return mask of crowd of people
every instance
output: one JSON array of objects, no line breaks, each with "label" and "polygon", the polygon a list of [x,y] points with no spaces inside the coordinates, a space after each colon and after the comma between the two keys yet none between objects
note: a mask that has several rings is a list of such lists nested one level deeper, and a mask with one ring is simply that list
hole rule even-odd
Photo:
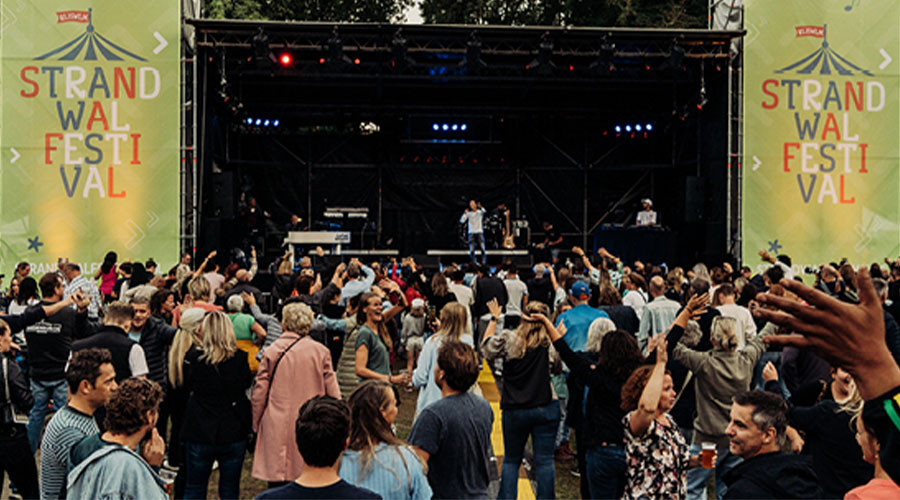
[{"label": "crowd of people", "polygon": [[[579,477],[582,498],[900,498],[900,325],[900,261],[856,267],[846,262],[821,265],[807,286],[787,256],[760,252],[762,273],[725,262],[683,269],[621,260],[602,248],[594,256],[575,246],[570,256],[522,269],[507,261],[496,269],[475,263],[425,270],[411,258],[381,262],[302,257],[294,268],[287,254],[269,267],[275,283],[263,293],[255,253],[233,252],[227,259],[213,252],[195,267],[189,253],[164,274],[153,261],[123,262],[111,251],[91,278],[77,264],[60,258],[58,271],[32,277],[29,263],[19,263],[0,304],[0,352],[3,398],[0,404],[0,469],[8,474],[10,491],[24,498],[205,498],[212,471],[217,468],[219,498],[240,498],[242,470],[249,451],[252,476],[268,484],[258,498],[517,498],[522,464],[532,473],[537,498],[555,498],[555,471],[571,469]],[[502,464],[497,463],[491,437],[495,415],[476,381],[485,363],[493,374],[499,394],[503,443]],[[405,441],[395,431],[402,392],[419,390],[411,429]]]}]

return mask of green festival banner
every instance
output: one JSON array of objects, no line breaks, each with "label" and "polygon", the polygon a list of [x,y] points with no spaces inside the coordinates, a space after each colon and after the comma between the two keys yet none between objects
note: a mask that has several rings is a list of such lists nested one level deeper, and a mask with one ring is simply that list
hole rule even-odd
[{"label": "green festival banner", "polygon": [[177,261],[179,228],[180,1],[102,0],[26,0],[3,3],[0,60],[2,64],[2,107],[0,191],[0,266],[7,274],[18,261],[27,261],[38,274],[54,269],[59,256],[81,264],[84,273],[94,273],[108,250],[117,251],[120,259],[145,260],[151,257],[163,264]]},{"label": "green festival banner", "polygon": [[854,265],[865,265],[900,255],[900,71],[900,0],[750,0],[746,1],[744,72],[744,130],[742,254],[745,262],[757,262],[756,253],[760,250],[792,256],[795,273],[803,268],[846,258]]}]

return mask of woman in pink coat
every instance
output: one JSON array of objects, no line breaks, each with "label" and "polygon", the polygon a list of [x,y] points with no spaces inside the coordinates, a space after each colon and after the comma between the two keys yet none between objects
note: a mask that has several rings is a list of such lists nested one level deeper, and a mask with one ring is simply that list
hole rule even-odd
[{"label": "woman in pink coat", "polygon": [[253,429],[258,433],[251,476],[269,482],[270,488],[293,480],[299,476],[304,465],[296,444],[293,424],[300,408],[305,402],[315,396],[324,395],[340,398],[340,392],[328,349],[307,335],[314,319],[314,315],[308,305],[297,302],[285,305],[282,315],[283,335],[265,349],[256,378],[256,384],[252,393]]}]

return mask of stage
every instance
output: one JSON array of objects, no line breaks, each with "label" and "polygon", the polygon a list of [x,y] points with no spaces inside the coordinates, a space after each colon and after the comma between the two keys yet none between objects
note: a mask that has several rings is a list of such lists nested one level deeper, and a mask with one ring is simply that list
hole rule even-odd
[{"label": "stage", "polygon": [[[200,229],[198,253],[217,248],[258,246],[270,259],[281,251],[281,227],[296,213],[308,231],[347,231],[354,237],[342,250],[395,250],[399,256],[418,255],[445,260],[467,256],[458,220],[471,199],[481,202],[489,212],[508,206],[512,223],[529,227],[516,242],[517,249],[543,242],[542,222],[549,220],[566,239],[565,246],[590,248],[599,227],[605,224],[632,224],[642,198],[651,197],[666,226],[678,235],[678,260],[720,259],[726,255],[738,227],[729,208],[733,200],[729,121],[736,96],[730,91],[740,62],[730,51],[731,41],[743,35],[739,31],[473,26],[419,26],[191,20],[197,35],[196,78],[205,127],[198,131],[200,160],[197,181]],[[348,207],[356,216],[335,219],[332,207]],[[255,199],[266,219],[246,213],[251,199]],[[268,55],[291,54],[290,64],[282,65]]]}]

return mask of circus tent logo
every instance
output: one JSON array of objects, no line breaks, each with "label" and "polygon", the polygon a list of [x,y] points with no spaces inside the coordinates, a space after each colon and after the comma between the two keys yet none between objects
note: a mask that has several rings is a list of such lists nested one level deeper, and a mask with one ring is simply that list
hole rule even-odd
[{"label": "circus tent logo", "polygon": [[57,12],[57,23],[73,22],[86,23],[85,29],[79,36],[55,49],[35,58],[35,60],[41,60],[54,59],[64,61],[84,60],[89,61],[103,60],[110,61],[120,61],[130,58],[140,61],[146,61],[146,59],[121,47],[104,36],[95,29],[92,19],[92,8],[85,11],[73,11]]},{"label": "circus tent logo", "polygon": [[776,73],[795,72],[799,74],[807,75],[817,73],[823,75],[830,75],[834,73],[843,76],[851,76],[857,73],[869,76],[874,76],[868,71],[859,67],[842,56],[829,45],[827,37],[827,25],[822,26],[795,26],[796,37],[815,37],[823,40],[819,48],[810,54],[791,64],[774,72]]}]

